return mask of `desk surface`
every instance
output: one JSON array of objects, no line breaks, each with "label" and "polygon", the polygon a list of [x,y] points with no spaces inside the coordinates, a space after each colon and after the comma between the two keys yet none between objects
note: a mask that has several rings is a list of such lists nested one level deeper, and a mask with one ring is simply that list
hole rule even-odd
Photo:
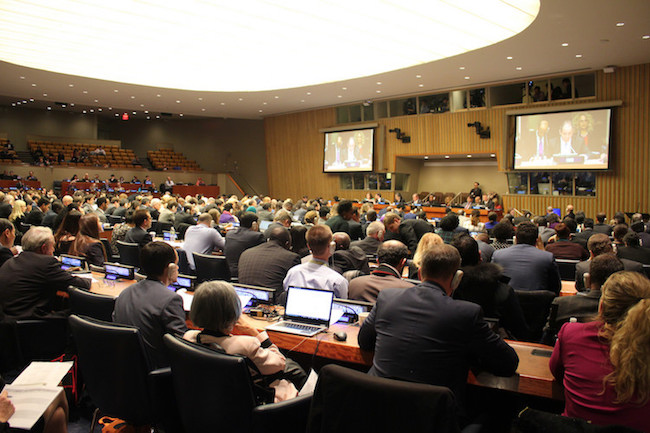
[{"label": "desk surface", "polygon": [[[554,380],[549,368],[549,358],[545,356],[534,355],[532,350],[552,351],[552,347],[531,343],[507,341],[516,351],[520,360],[516,375],[504,378],[495,376],[489,373],[469,374],[468,383],[475,385],[506,390],[514,392],[559,400],[563,399],[562,387]],[[322,333],[310,338],[274,331],[268,331],[270,339],[279,347],[289,352],[297,352],[334,360],[343,361],[368,366],[372,365],[373,353],[361,350],[358,345],[357,340],[359,325],[333,324],[326,333]],[[116,297],[127,287],[136,282],[133,280],[121,280],[114,282],[106,282],[101,273],[93,273],[94,280],[91,288],[92,292]],[[253,318],[252,320],[260,330],[265,328],[274,322]],[[343,342],[334,339],[333,334],[338,331],[346,331],[348,338]]]}]

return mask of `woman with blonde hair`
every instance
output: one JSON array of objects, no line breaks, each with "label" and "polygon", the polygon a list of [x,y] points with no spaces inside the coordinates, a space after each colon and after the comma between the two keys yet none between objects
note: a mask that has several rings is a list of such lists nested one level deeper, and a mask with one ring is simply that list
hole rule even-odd
[{"label": "woman with blonde hair", "polygon": [[22,231],[21,227],[21,223],[25,223],[26,216],[25,212],[27,208],[26,202],[22,200],[15,200],[13,203],[13,208],[8,218],[14,225],[18,230]]},{"label": "woman with blonde hair", "polygon": [[100,232],[104,231],[97,214],[89,213],[80,217],[79,224],[79,231],[75,239],[72,243],[69,249],[69,254],[79,256],[85,257],[88,263],[98,266],[102,266],[106,260],[106,252],[100,238]]},{"label": "woman with blonde hair", "polygon": [[565,396],[565,409],[563,415],[581,418],[598,425],[622,425],[648,433],[650,429],[650,341],[650,280],[640,273],[621,271],[610,276],[603,286],[597,321],[585,323],[566,323],[561,329],[550,362],[551,371],[557,380],[563,380]]},{"label": "woman with blonde hair", "polygon": [[410,279],[418,280],[419,278],[418,272],[421,265],[423,257],[427,251],[428,251],[434,246],[444,244],[443,239],[438,234],[432,233],[425,233],[420,240],[418,244],[412,261],[409,261],[408,266]]}]

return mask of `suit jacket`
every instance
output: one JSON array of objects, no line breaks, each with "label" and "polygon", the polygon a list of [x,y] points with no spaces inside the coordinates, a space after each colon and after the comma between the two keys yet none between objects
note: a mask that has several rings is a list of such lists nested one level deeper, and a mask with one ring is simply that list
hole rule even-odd
[{"label": "suit jacket", "polygon": [[196,225],[198,223],[194,220],[193,216],[186,212],[179,212],[181,213],[176,213],[174,217],[174,227],[176,231],[180,231],[181,225],[182,224],[192,225]]},{"label": "suit jacket", "polygon": [[356,247],[351,247],[347,250],[338,250],[334,252],[330,258],[330,267],[341,274],[347,271],[354,270],[358,270],[367,275],[370,272],[367,257],[364,251]]},{"label": "suit jacket", "polygon": [[617,249],[617,257],[635,261],[643,264],[650,265],[650,249],[638,246],[633,247],[625,246],[619,246]]},{"label": "suit jacket", "polygon": [[415,252],[417,248],[418,241],[417,236],[413,228],[410,224],[406,223],[413,220],[403,220],[400,224],[398,233],[394,233],[388,230],[386,231],[384,239],[385,241],[390,240],[398,240],[405,244],[409,250],[412,257]]},{"label": "suit jacket", "polygon": [[0,267],[8,260],[14,257],[13,253],[10,249],[0,245]]},{"label": "suit jacket", "polygon": [[134,227],[128,231],[124,239],[125,242],[136,243],[140,247],[142,247],[148,243],[152,242],[152,238],[150,234],[142,228],[138,227]]},{"label": "suit jacket", "polygon": [[272,221],[273,219],[273,213],[267,210],[258,210],[257,213],[258,217],[260,221]]},{"label": "suit jacket", "polygon": [[186,315],[183,309],[183,302],[180,296],[166,288],[163,284],[158,281],[146,279],[127,287],[116,299],[113,315],[114,322],[138,327],[142,335],[145,347],[155,368],[165,367],[169,365],[163,345],[163,334],[168,333],[183,335],[187,330],[185,319]]},{"label": "suit jacket", "polygon": [[561,281],[558,267],[554,259],[553,254],[547,251],[542,251],[531,245],[523,244],[517,244],[507,248],[498,250],[493,254],[492,262],[501,265],[504,270],[504,275],[510,278],[510,284],[513,289],[518,290],[546,290],[551,291],[559,295],[561,287]]},{"label": "suit jacket", "polygon": [[333,233],[338,232],[344,232],[350,234],[350,229],[349,222],[339,215],[335,215],[327,220],[327,221],[324,223],[330,227]]},{"label": "suit jacket", "polygon": [[377,250],[382,243],[378,239],[371,237],[366,237],[359,241],[353,241],[350,245],[350,247],[356,247],[360,248],[368,255],[377,255]]},{"label": "suit jacket", "polygon": [[591,228],[585,228],[584,230],[579,233],[576,233],[572,239],[572,241],[580,245],[586,250],[587,248],[587,244],[589,239],[594,233],[593,229]]},{"label": "suit jacket", "polygon": [[0,269],[0,308],[8,318],[18,319],[35,318],[62,315],[62,311],[57,314],[61,307],[56,304],[57,297],[56,292],[60,290],[66,291],[69,285],[89,289],[91,285],[91,280],[77,277],[72,274],[61,269],[61,263],[52,256],[25,251],[19,255],[6,261]]},{"label": "suit jacket", "polygon": [[0,218],[3,218],[8,219],[8,218],[12,211],[12,205],[6,202],[2,202],[4,203],[0,203]]},{"label": "suit jacket", "polygon": [[412,227],[414,232],[416,236],[417,241],[419,242],[423,235],[430,232],[434,231],[433,225],[427,221],[422,219],[408,219],[403,221],[403,225]]},{"label": "suit jacket", "polygon": [[238,276],[238,265],[241,254],[248,249],[266,242],[264,236],[261,232],[251,230],[243,227],[240,227],[227,232],[225,242],[225,255],[230,270],[231,276],[235,277]]},{"label": "suit jacket", "polygon": [[512,376],[518,364],[518,358],[514,350],[492,331],[482,317],[481,308],[475,304],[450,298],[433,282],[424,282],[416,286],[405,289],[386,289],[380,292],[375,305],[359,331],[358,340],[361,350],[375,350],[372,368],[368,374],[385,377],[449,387],[457,398],[462,412],[469,366],[476,366],[500,376]]},{"label": "suit jacket", "polygon": [[103,210],[98,208],[94,212],[98,217],[101,223],[107,223],[108,221],[107,217],[104,211]]},{"label": "suit jacket", "polygon": [[31,212],[29,212],[26,216],[25,220],[25,224],[35,225],[36,226],[40,226],[42,223],[44,216],[44,214],[38,207],[34,205]]},{"label": "suit jacket", "polygon": [[50,209],[45,214],[40,225],[54,229],[54,223],[57,216],[57,213],[56,213]]},{"label": "suit jacket", "polygon": [[590,321],[598,314],[598,307],[601,295],[601,290],[590,290],[573,296],[557,297],[553,300],[549,316],[545,325],[544,330],[543,342],[550,345],[554,345],[559,331],[563,324],[569,322],[573,316],[582,322]]},{"label": "suit jacket", "polygon": [[556,259],[562,259],[585,260],[589,259],[589,254],[585,248],[576,243],[572,242],[568,240],[557,240],[556,242],[548,244],[545,250],[551,252]]},{"label": "suit jacket", "polygon": [[613,228],[610,225],[606,224],[602,224],[596,223],[598,224],[594,224],[593,232],[596,233],[603,233],[609,236],[611,236]]},{"label": "suit jacket", "polygon": [[289,269],[296,265],[300,264],[300,257],[295,253],[285,249],[276,241],[267,241],[267,242],[248,249],[243,252],[239,258],[238,271],[238,278],[240,283],[254,285],[271,288],[275,290],[277,295],[283,291],[283,281]]},{"label": "suit jacket", "polygon": [[[589,272],[590,260],[586,260],[576,264],[576,289],[579,291],[585,291],[584,280],[584,274]],[[622,258],[619,258],[624,266],[624,270],[638,272],[643,274],[644,272],[642,264],[638,262]]]},{"label": "suit jacket", "polygon": [[117,216],[121,217],[125,217],[127,210],[127,208],[123,206],[119,206],[113,211],[112,215],[117,217]]},{"label": "suit jacket", "polygon": [[351,221],[348,221],[349,229],[349,234],[352,241],[363,239],[365,235],[361,223],[357,222],[353,220],[349,220]]},{"label": "suit jacket", "polygon": [[406,288],[413,287],[415,284],[402,280],[400,275],[395,268],[385,264],[380,264],[380,266],[371,272],[371,274],[355,278],[350,281],[348,291],[348,299],[371,302],[375,303],[380,292],[385,289],[392,288]]}]

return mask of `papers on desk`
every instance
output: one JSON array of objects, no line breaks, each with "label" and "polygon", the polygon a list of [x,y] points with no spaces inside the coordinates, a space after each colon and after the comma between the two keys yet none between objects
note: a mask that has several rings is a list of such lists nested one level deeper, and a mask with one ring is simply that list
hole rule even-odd
[{"label": "papers on desk", "polygon": [[239,299],[242,310],[246,307],[253,297],[252,295],[246,294],[238,294]]},{"label": "papers on desk", "polygon": [[183,307],[186,312],[190,312],[193,299],[193,294],[189,294],[187,293],[187,289],[180,289],[175,292],[179,295],[180,295],[183,301]]},{"label": "papers on desk", "polygon": [[83,272],[85,273],[75,273],[74,276],[82,278],[91,280],[93,282],[98,282],[98,280],[93,277],[91,272],[86,272],[88,273]]},{"label": "papers on desk", "polygon": [[330,325],[331,325],[338,322],[341,318],[345,312],[345,310],[344,309],[332,308],[331,310],[330,321]]},{"label": "papers on desk", "polygon": [[14,381],[11,385],[5,387],[9,397],[16,409],[14,414],[9,421],[12,428],[18,428],[28,430],[37,422],[47,408],[63,390],[58,385],[73,365],[73,362],[32,362]]}]

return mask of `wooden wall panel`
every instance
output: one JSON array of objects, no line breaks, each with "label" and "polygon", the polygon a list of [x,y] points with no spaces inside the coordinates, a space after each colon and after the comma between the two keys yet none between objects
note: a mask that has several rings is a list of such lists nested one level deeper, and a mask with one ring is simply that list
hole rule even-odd
[{"label": "wooden wall panel", "polygon": [[[623,100],[623,105],[615,110],[612,139],[612,172],[597,174],[597,197],[571,197],[520,195],[509,195],[502,191],[505,206],[541,213],[550,205],[564,209],[568,203],[586,211],[589,216],[604,210],[610,217],[616,211],[648,211],[650,207],[650,64],[618,68],[614,74],[596,73],[596,101]],[[508,106],[488,109],[475,109],[452,113],[415,115],[376,120],[385,132],[385,152],[388,171],[394,171],[396,155],[405,155],[483,153],[496,153],[503,177],[508,164],[506,112],[521,106]],[[322,174],[322,158],[323,136],[318,129],[336,126],[335,108],[329,108],[274,117],[265,119],[265,131],[270,194],[275,196],[296,198],[304,195],[330,197],[336,195],[349,197],[351,192],[340,189],[338,175]],[[491,139],[481,139],[467,124],[477,121],[491,128]],[[569,105],[578,104],[583,101],[572,101],[559,104],[555,103],[535,104],[535,108],[557,109]],[[403,143],[387,131],[396,127],[411,137],[411,143]],[[458,168],[458,176],[471,176],[471,169]]]}]

